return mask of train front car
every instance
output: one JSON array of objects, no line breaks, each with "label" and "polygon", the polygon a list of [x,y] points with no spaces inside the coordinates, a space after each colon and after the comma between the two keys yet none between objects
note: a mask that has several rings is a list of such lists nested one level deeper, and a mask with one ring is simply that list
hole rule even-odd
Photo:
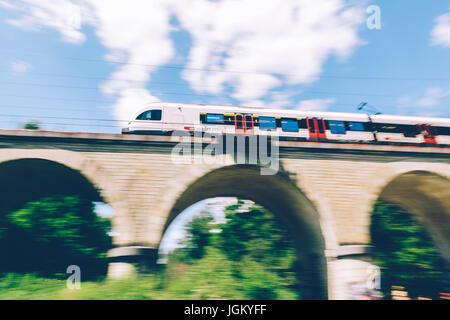
[{"label": "train front car", "polygon": [[180,109],[175,105],[157,102],[155,103],[151,103],[138,111],[128,123],[127,127],[122,129],[123,134],[165,135],[169,134],[174,130],[181,128],[185,125],[185,118],[180,107]]},{"label": "train front car", "polygon": [[163,118],[165,114],[163,105],[159,103],[153,103],[139,110],[128,123],[126,128],[122,128],[122,134],[144,134],[159,133],[163,133]]}]

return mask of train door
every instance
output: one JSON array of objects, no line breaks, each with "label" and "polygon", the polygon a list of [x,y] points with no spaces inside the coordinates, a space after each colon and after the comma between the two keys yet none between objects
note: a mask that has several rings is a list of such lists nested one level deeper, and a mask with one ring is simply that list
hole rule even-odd
[{"label": "train door", "polygon": [[246,115],[244,116],[245,132],[249,134],[253,134],[254,132],[254,121],[252,116],[250,115]]},{"label": "train door", "polygon": [[307,119],[307,125],[309,133],[309,138],[327,139],[326,138],[326,129],[325,122],[323,119],[319,119],[313,118],[315,119]]},{"label": "train door", "polygon": [[423,135],[425,144],[426,143],[433,144],[437,144],[437,142],[436,138],[437,134],[436,130],[433,126],[425,124],[419,124],[418,126],[417,124],[418,132]]},{"label": "train door", "polygon": [[235,115],[235,132],[238,133],[244,133],[244,126],[243,119],[243,115],[237,114],[239,115]]},{"label": "train door", "polygon": [[254,132],[254,124],[253,117],[250,115],[245,115],[237,114],[239,115],[235,115],[235,132],[237,133],[244,134],[242,133],[253,134]]}]

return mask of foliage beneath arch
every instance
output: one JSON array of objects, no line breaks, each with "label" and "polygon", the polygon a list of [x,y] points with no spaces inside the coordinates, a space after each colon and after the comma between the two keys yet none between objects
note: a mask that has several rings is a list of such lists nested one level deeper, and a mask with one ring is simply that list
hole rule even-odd
[{"label": "foliage beneath arch", "polygon": [[[189,292],[195,292],[197,299],[299,299],[297,276],[295,271],[296,251],[292,242],[286,230],[272,213],[257,205],[246,208],[241,200],[236,204],[226,208],[226,223],[216,224],[212,216],[206,212],[193,219],[187,226],[188,235],[183,247],[177,249],[169,256],[168,275],[177,278],[168,280],[188,291],[179,293],[184,296]],[[184,281],[190,285],[183,286]]]},{"label": "foliage beneath arch", "polygon": [[69,265],[77,265],[81,268],[83,279],[104,275],[107,269],[106,252],[112,245],[110,236],[106,233],[110,227],[109,220],[97,216],[93,210],[92,202],[73,196],[55,196],[27,203],[23,208],[8,214],[3,218],[0,227],[0,254],[2,258],[0,262],[0,272],[7,272],[36,273],[46,276],[52,276],[60,274],[66,277],[66,270]]},{"label": "foliage beneath arch", "polygon": [[385,294],[389,295],[391,285],[397,285],[404,286],[413,296],[417,295],[434,296],[438,294],[439,290],[443,290],[445,285],[445,271],[444,262],[432,239],[426,230],[411,214],[395,206],[381,202],[377,202],[372,213],[371,236],[375,248],[377,264],[380,266],[382,273],[382,288]]}]

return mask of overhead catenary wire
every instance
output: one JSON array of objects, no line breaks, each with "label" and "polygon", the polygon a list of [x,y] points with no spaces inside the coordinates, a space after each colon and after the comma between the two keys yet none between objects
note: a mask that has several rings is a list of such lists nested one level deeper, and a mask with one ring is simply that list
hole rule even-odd
[{"label": "overhead catenary wire", "polygon": [[[183,65],[153,64],[131,62],[109,59],[105,60],[92,58],[80,57],[58,56],[58,59],[96,63],[107,63],[123,65],[139,66],[144,67],[173,69],[184,70],[210,72],[244,74],[276,75],[280,75],[288,77],[293,77],[300,76],[297,74],[288,74],[276,72],[263,72],[252,70],[242,70],[220,69],[189,67]],[[330,78],[343,79],[366,80],[395,80],[404,81],[408,80],[417,81],[450,81],[450,78],[442,77],[444,78],[424,77],[405,77],[383,76],[349,76],[326,75],[322,76],[316,76],[311,78]],[[29,55],[33,56],[50,57],[54,58],[54,55],[43,53],[18,50],[0,50],[0,53],[19,54]]]},{"label": "overhead catenary wire", "polygon": [[[99,87],[94,87],[74,86],[54,84],[31,83],[25,82],[20,82],[0,81],[0,85],[21,85],[25,86],[46,87],[64,88],[71,89],[99,90]],[[346,92],[318,91],[313,90],[307,90],[301,93],[302,95],[313,94],[343,95],[356,96],[372,96],[392,98],[397,98],[397,95],[393,95],[374,93],[368,93]],[[174,92],[164,92],[164,94],[169,95],[174,95],[195,96],[200,97],[223,98],[229,98],[225,95],[201,94],[194,93]]]},{"label": "overhead catenary wire", "polygon": [[[58,111],[56,110],[67,111],[94,111],[98,112],[105,111],[111,111],[111,109],[107,109],[103,106],[99,106],[97,110],[93,110],[93,106],[89,107],[75,106],[69,108],[61,107],[43,107],[35,105],[34,106],[28,105],[20,105],[9,104],[5,105],[0,105],[0,108],[8,108],[21,109],[44,110],[53,110]],[[334,107],[354,107],[354,104],[333,104]],[[304,108],[312,108],[316,106],[310,105],[303,105],[303,109]],[[236,105],[223,105],[233,107]],[[178,103],[176,102],[167,102],[170,103]],[[289,109],[288,107],[283,109]],[[300,111],[305,111],[304,109]],[[107,106],[110,107],[112,106]]]},{"label": "overhead catenary wire", "polygon": [[[416,77],[404,77],[382,76],[350,76],[328,75],[322,75],[311,77],[317,79],[322,78],[326,79],[349,80],[371,80],[404,81],[450,81],[450,78]],[[66,74],[56,73],[43,72],[27,71],[26,74],[28,75],[32,75],[50,77],[66,78],[81,79],[100,80],[111,81],[111,80],[135,83],[148,83],[148,80],[144,80],[140,81],[133,79],[123,79],[119,78],[103,77],[87,75]],[[179,82],[153,82],[151,83],[177,85],[184,86],[188,83]],[[11,70],[0,70],[0,73],[5,73],[16,74],[21,73]]]},{"label": "overhead catenary wire", "polygon": [[113,103],[114,101],[103,100],[93,99],[82,99],[70,98],[52,97],[44,96],[24,95],[8,94],[4,94],[0,93],[0,97],[7,97],[24,98],[28,99],[49,100],[67,101],[84,102],[105,103]]}]

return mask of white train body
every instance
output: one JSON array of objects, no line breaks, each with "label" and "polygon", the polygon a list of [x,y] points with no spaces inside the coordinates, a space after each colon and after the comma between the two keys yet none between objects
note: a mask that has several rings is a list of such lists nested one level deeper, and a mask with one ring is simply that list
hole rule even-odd
[{"label": "white train body", "polygon": [[364,142],[450,145],[450,118],[437,118],[385,115],[376,115],[370,116],[358,113],[322,112],[244,107],[166,103],[159,102],[149,104],[138,112],[122,131],[124,133],[165,135],[182,131],[193,132],[197,131],[230,134],[264,135],[269,134],[277,136],[282,140],[300,141],[309,139],[320,140]]}]

